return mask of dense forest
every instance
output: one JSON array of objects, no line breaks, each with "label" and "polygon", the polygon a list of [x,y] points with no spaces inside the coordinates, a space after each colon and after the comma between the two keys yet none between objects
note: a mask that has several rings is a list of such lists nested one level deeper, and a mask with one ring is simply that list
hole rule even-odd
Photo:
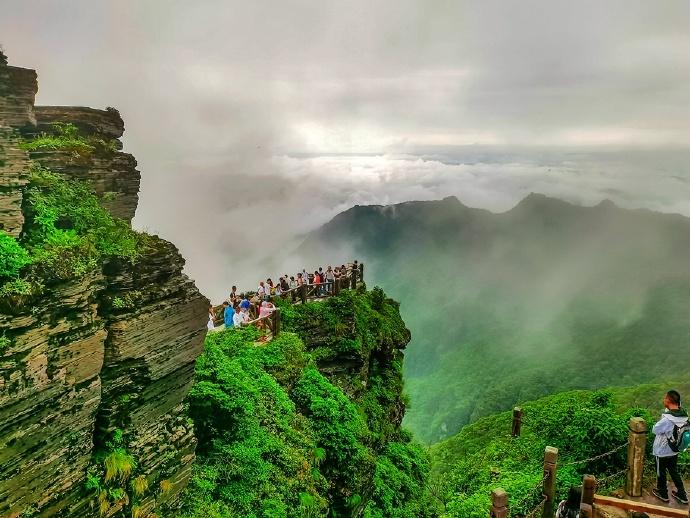
[{"label": "dense forest", "polygon": [[413,335],[406,354],[405,369],[406,388],[411,400],[405,422],[418,438],[431,443],[452,435],[464,425],[523,401],[564,390],[597,388],[666,379],[686,373],[690,353],[684,342],[690,331],[688,290],[690,286],[690,219],[643,210],[624,210],[606,201],[594,207],[581,207],[533,193],[511,210],[501,214],[466,207],[453,197],[434,202],[412,202],[391,206],[357,206],[345,212],[307,238],[302,250],[305,256],[332,259],[323,253],[331,245],[342,254],[342,243],[352,243],[351,253],[365,261],[369,279],[382,285],[401,303],[401,312]]}]

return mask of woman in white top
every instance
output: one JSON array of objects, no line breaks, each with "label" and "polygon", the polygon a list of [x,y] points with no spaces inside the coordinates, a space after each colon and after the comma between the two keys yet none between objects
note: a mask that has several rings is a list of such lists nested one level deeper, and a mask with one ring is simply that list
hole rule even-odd
[{"label": "woman in white top", "polygon": [[209,319],[207,325],[207,330],[211,330],[215,329],[214,321],[215,317],[215,313],[212,305],[209,308]]}]

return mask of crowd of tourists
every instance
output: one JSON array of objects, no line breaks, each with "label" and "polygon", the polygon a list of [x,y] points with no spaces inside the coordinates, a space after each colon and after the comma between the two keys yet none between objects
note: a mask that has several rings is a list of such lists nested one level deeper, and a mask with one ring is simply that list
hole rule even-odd
[{"label": "crowd of tourists", "polygon": [[319,297],[325,297],[333,294],[336,280],[349,278],[352,270],[358,271],[360,266],[356,259],[353,263],[334,267],[330,266],[326,268],[320,267],[312,273],[304,269],[294,275],[281,275],[276,282],[271,278],[259,281],[257,288],[253,291],[238,292],[236,286],[232,286],[229,297],[222,303],[221,314],[217,314],[213,305],[209,309],[208,330],[217,329],[215,323],[218,318],[222,317],[223,321],[221,328],[238,327],[252,323],[262,330],[267,331],[265,318],[275,310],[274,297],[291,298],[294,303],[299,297],[299,291],[304,285],[313,287],[313,294]]}]

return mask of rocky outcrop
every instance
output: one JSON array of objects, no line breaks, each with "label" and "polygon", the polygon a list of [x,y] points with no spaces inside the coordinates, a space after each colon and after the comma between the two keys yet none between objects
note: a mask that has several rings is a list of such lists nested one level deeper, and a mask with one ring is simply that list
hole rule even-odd
[{"label": "rocky outcrop", "polygon": [[[183,402],[193,381],[195,358],[200,354],[205,336],[208,302],[183,272],[184,261],[175,247],[169,243],[151,236],[136,263],[112,260],[80,279],[46,286],[43,295],[0,299],[0,517],[34,516],[83,517],[98,516],[98,503],[84,485],[94,453],[103,446],[116,429],[123,432],[123,446],[137,461],[137,474],[145,476],[151,489],[139,499],[143,516],[155,506],[173,503],[190,476],[196,442]],[[18,236],[24,219],[21,212],[22,190],[28,182],[29,156],[19,148],[19,129],[25,137],[55,130],[52,122],[74,123],[82,136],[105,142],[92,153],[80,154],[63,150],[32,151],[32,159],[70,178],[88,180],[112,214],[131,220],[138,200],[139,176],[133,156],[119,151],[124,125],[116,109],[96,110],[88,108],[48,107],[33,109],[36,72],[0,65],[0,124],[0,145],[4,151],[0,165],[0,228]],[[108,516],[122,515],[117,504],[107,511]]]},{"label": "rocky outcrop", "polygon": [[131,221],[135,214],[140,184],[140,172],[136,169],[137,163],[131,154],[121,152],[122,144],[119,139],[124,131],[124,123],[118,111],[113,108],[103,110],[81,107],[39,106],[35,108],[36,127],[24,127],[22,133],[28,137],[44,134],[57,134],[59,130],[56,124],[71,124],[76,127],[80,136],[88,139],[94,143],[93,151],[75,153],[69,149],[43,149],[30,152],[30,157],[45,167],[72,179],[88,181],[97,195],[101,198],[102,205],[117,217]]},{"label": "rocky outcrop", "polygon": [[37,124],[36,132],[53,132],[53,123],[67,123],[74,124],[83,134],[92,135],[97,135],[103,138],[118,139],[124,134],[124,123],[118,111],[112,107],[102,110],[85,107],[59,106],[36,106],[34,110]]},{"label": "rocky outcrop", "polygon": [[29,180],[29,158],[27,153],[19,147],[19,140],[10,127],[0,127],[0,231],[4,231],[16,238],[21,232],[24,221],[22,210],[22,189]]},{"label": "rocky outcrop", "polygon": [[28,182],[28,154],[18,147],[18,141],[13,128],[30,127],[36,123],[33,108],[37,86],[36,71],[8,66],[0,59],[0,229],[16,237],[21,231],[24,219],[21,209],[22,199],[22,187]]},{"label": "rocky outcrop", "polygon": [[32,507],[45,508],[45,517],[75,502],[74,493],[80,493],[87,466],[91,459],[95,419],[101,397],[100,374],[103,362],[106,333],[103,320],[97,316],[97,294],[102,287],[103,277],[99,272],[79,280],[55,287],[50,294],[12,314],[0,313],[0,327],[11,344],[0,351],[0,516],[5,517]]},{"label": "rocky outcrop", "polygon": [[68,150],[42,150],[30,152],[30,158],[44,166],[71,179],[88,181],[95,193],[100,197],[102,205],[111,212],[114,216],[131,221],[134,216],[138,202],[138,194],[140,182],[140,173],[136,168],[137,162],[131,154],[120,152],[95,152],[91,154],[80,155]]},{"label": "rocky outcrop", "polygon": [[35,126],[36,122],[34,112],[35,95],[38,89],[36,72],[32,70],[0,64],[0,125],[19,128]]},{"label": "rocky outcrop", "polygon": [[[97,421],[98,437],[108,437],[115,428],[124,430],[127,449],[136,454],[151,487],[157,487],[162,480],[169,480],[175,489],[167,494],[173,497],[185,486],[190,475],[196,441],[182,403],[193,382],[195,360],[202,353],[206,329],[199,324],[207,319],[209,302],[181,272],[184,264],[175,246],[155,238],[152,253],[133,267],[126,263],[112,263],[106,269],[108,285],[103,306],[106,315],[108,335],[102,372],[102,400]],[[142,510],[152,510],[154,499],[150,496],[141,502]]]}]

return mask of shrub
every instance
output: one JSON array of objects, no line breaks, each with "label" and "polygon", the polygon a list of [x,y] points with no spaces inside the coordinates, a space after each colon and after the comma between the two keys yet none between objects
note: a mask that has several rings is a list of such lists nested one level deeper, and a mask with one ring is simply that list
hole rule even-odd
[{"label": "shrub", "polygon": [[3,231],[0,231],[0,280],[13,278],[17,276],[23,267],[30,264],[31,260],[27,251],[13,238]]},{"label": "shrub", "polygon": [[135,261],[146,241],[146,237],[133,231],[126,221],[114,217],[102,207],[85,182],[67,180],[43,168],[34,167],[29,190],[24,194],[28,210],[24,241],[32,256],[32,272],[39,278],[66,279],[84,274],[97,266],[103,257],[114,257]]},{"label": "shrub", "polygon": [[3,334],[4,335],[0,335],[0,353],[2,353],[4,349],[9,348],[12,344],[12,340],[8,338]]},{"label": "shrub", "polygon": [[108,153],[113,153],[117,151],[117,142],[112,139],[104,139],[94,136],[81,136],[78,129],[74,124],[57,122],[51,124],[53,131],[52,133],[42,133],[38,136],[21,144],[22,148],[28,151],[61,150],[71,151],[80,156],[87,156],[96,151]]}]

